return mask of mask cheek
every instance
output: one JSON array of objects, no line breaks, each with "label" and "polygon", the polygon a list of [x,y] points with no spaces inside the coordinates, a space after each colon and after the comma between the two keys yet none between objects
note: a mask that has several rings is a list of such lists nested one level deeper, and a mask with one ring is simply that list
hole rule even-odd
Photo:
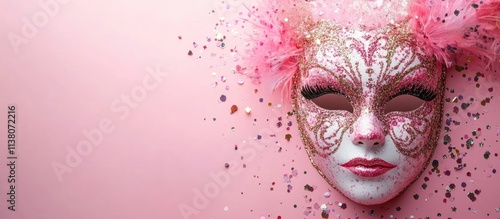
[{"label": "mask cheek", "polygon": [[313,127],[317,124],[318,124],[319,120],[318,122],[318,113],[314,112],[309,112],[306,117],[306,121],[309,127]]},{"label": "mask cheek", "polygon": [[313,163],[324,178],[332,185],[337,186],[338,184],[338,177],[334,177],[342,173],[342,167],[340,166],[338,157],[342,155],[337,150],[342,142],[343,135],[348,129],[352,115],[348,111],[336,110],[327,110],[317,106],[312,101],[299,97],[297,100],[297,115],[298,123],[305,146],[311,150],[310,157]]},{"label": "mask cheek", "polygon": [[345,176],[345,172],[340,165],[339,160],[336,158],[340,157],[336,154],[331,154],[331,155],[323,157],[315,157],[314,159],[317,165],[318,171],[321,171],[321,175],[332,185],[335,187],[339,187],[339,185],[341,185],[343,181],[348,180],[347,178],[340,176]]},{"label": "mask cheek", "polygon": [[407,156],[414,156],[434,147],[436,143],[432,141],[436,136],[437,129],[434,124],[441,119],[436,119],[437,114],[433,102],[428,102],[421,107],[413,111],[407,112],[394,112],[387,114],[386,120],[389,127],[389,133],[393,141],[399,152]]},{"label": "mask cheek", "polygon": [[327,157],[336,152],[342,142],[342,138],[348,126],[347,121],[347,117],[346,112],[339,112],[324,110],[323,112],[311,117],[314,113],[307,113],[306,117],[307,123],[305,130],[310,141],[310,146],[314,147],[314,149],[317,153],[323,157]]},{"label": "mask cheek", "polygon": [[397,172],[393,175],[394,179],[394,185],[396,185],[398,190],[400,191],[406,187],[411,184],[411,183],[422,171],[428,159],[430,152],[426,152],[426,153],[415,156],[408,156],[400,155],[398,161],[399,162]]}]

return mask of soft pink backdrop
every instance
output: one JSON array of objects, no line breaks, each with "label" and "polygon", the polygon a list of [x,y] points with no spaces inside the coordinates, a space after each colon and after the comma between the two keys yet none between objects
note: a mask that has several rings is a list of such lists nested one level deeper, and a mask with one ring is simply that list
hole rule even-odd
[{"label": "soft pink backdrop", "polygon": [[[294,117],[285,117],[290,107],[269,94],[266,89],[252,84],[245,77],[233,72],[238,55],[232,54],[230,49],[244,50],[238,42],[241,25],[232,23],[239,4],[230,0],[231,8],[225,3],[210,1],[57,1],[42,0],[38,1],[0,1],[0,218],[29,219],[73,218],[274,218],[322,218],[318,205],[325,204],[331,209],[330,218],[398,218],[413,217],[450,218],[500,218],[498,176],[492,169],[500,169],[498,138],[500,119],[497,115],[500,86],[498,78],[487,76],[474,81],[475,72],[454,73],[447,83],[455,92],[447,92],[447,98],[462,95],[465,99],[446,104],[447,117],[459,121],[460,125],[450,125],[452,144],[467,156],[463,159],[467,167],[459,171],[453,169],[456,164],[441,137],[434,158],[440,162],[441,175],[432,171],[430,165],[419,180],[394,201],[378,206],[362,206],[351,202],[333,190],[317,173],[310,164],[301,143]],[[7,162],[6,158],[7,108],[11,103],[17,105],[17,200],[15,213],[7,210]],[[74,151],[79,142],[86,140],[84,132],[98,128],[102,120],[112,121],[113,131],[103,134],[102,140],[81,162],[59,180],[52,167],[55,161],[64,165],[69,149]],[[15,49],[7,37],[11,32],[22,37],[23,18],[30,20],[44,12],[40,3],[55,2],[58,8],[39,30]],[[155,71],[165,72],[166,76],[132,107],[120,101],[123,96],[139,90],[148,76],[148,66]],[[225,49],[216,46],[214,28],[227,36]],[[467,139],[464,135],[475,139],[471,150],[461,146]],[[450,198],[445,198],[445,192],[450,183],[457,185]],[[297,172],[290,182],[284,182],[284,174],[293,175],[292,167]],[[473,203],[466,194],[481,190]],[[212,174],[226,177],[224,183],[217,183]],[[492,100],[483,107],[479,101],[491,96]],[[114,105],[130,110],[128,114],[115,110]],[[306,183],[316,188],[313,192],[303,190]],[[480,113],[480,119],[467,116],[467,112]],[[231,115],[229,110],[234,103],[240,109]],[[471,132],[482,128],[481,135],[476,139]],[[189,210],[193,214],[183,217],[180,208]],[[464,102],[473,103],[465,111],[460,108]],[[429,177],[426,190],[422,188],[425,176]],[[243,112],[246,106],[253,108],[250,114]],[[453,113],[454,105],[460,107],[458,114]],[[491,153],[489,159],[484,159],[485,150]],[[220,95],[226,95],[226,102],[219,101]],[[325,198],[323,194],[330,190],[331,198]],[[347,203],[347,208],[341,209],[338,203]],[[291,134],[291,141],[285,140],[285,134]],[[282,128],[276,126],[282,116]],[[237,83],[239,79],[245,80],[243,86]],[[294,187],[287,193],[287,184]],[[293,122],[288,132],[288,120]],[[449,177],[442,173],[450,169]],[[460,187],[462,182],[468,183],[465,188]],[[311,208],[308,217],[303,213]],[[207,199],[200,199],[198,191]],[[260,133],[263,139],[255,140]]]}]

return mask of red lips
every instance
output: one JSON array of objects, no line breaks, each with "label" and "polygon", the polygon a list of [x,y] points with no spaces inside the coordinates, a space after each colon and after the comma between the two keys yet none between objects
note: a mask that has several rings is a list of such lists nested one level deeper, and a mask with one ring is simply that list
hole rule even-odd
[{"label": "red lips", "polygon": [[381,175],[385,173],[395,167],[397,166],[392,164],[391,164],[381,159],[376,158],[376,159],[369,160],[362,158],[355,158],[341,165],[341,166],[346,168],[356,175],[363,177],[376,177]]}]

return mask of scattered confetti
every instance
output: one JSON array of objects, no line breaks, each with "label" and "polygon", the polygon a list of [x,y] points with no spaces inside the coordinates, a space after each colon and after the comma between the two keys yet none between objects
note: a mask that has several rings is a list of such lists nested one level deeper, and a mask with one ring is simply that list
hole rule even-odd
[{"label": "scattered confetti", "polygon": [[338,206],[342,209],[346,209],[347,208],[347,204],[345,203],[339,203]]},{"label": "scattered confetti", "polygon": [[314,191],[314,188],[312,187],[308,184],[307,183],[304,187],[305,190],[312,192]]},{"label": "scattered confetti", "polygon": [[232,105],[231,108],[231,114],[235,113],[238,109],[239,108],[235,105]]},{"label": "scattered confetti", "polygon": [[487,150],[484,154],[484,158],[487,159],[489,158],[491,153],[488,151]]},{"label": "scattered confetti", "polygon": [[225,95],[221,95],[219,99],[221,100],[219,101],[225,102],[227,98],[226,97]]},{"label": "scattered confetti", "polygon": [[469,191],[468,195],[467,195],[472,202],[476,201],[476,198],[474,193],[470,192]]}]

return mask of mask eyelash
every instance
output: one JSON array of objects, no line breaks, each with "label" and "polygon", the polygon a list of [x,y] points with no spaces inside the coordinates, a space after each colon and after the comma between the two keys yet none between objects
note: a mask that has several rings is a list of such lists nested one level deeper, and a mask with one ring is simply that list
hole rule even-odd
[{"label": "mask eyelash", "polygon": [[402,88],[398,93],[390,97],[389,99],[392,99],[398,96],[406,94],[414,96],[425,101],[432,101],[437,95],[437,93],[436,92],[425,87],[421,85],[412,85],[412,86],[408,88],[406,87]]},{"label": "mask eyelash", "polygon": [[331,86],[329,85],[325,87],[318,85],[317,85],[314,87],[307,85],[306,85],[301,89],[301,93],[304,98],[309,99],[309,100],[314,99],[323,95],[331,93],[335,94],[339,94],[344,95],[343,93],[335,89]]}]

